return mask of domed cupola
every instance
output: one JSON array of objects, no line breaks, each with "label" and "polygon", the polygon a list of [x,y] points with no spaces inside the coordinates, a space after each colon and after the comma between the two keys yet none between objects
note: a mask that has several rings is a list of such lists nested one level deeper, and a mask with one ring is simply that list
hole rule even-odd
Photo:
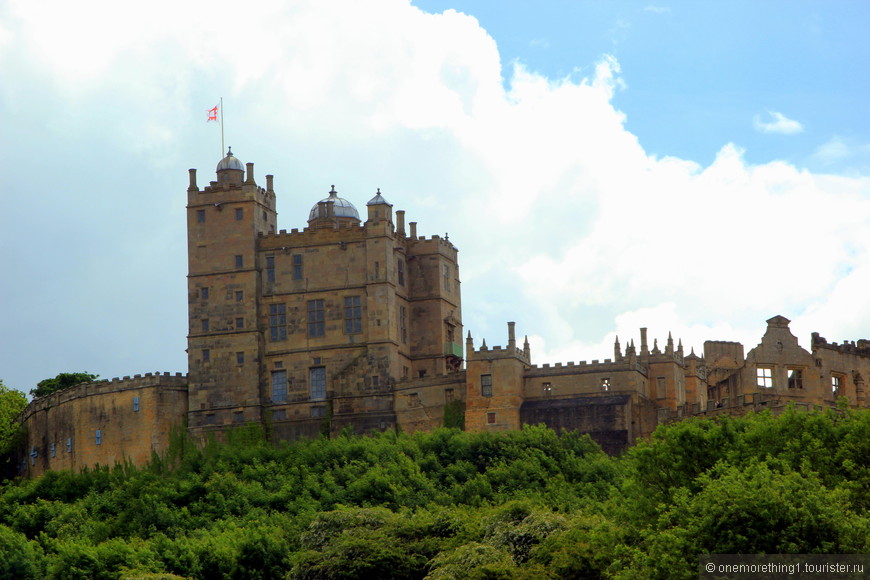
[{"label": "domed cupola", "polygon": [[225,182],[240,184],[243,182],[244,174],[245,170],[242,163],[232,153],[230,146],[226,155],[217,165],[216,171],[218,178],[218,182],[227,183]]},{"label": "domed cupola", "polygon": [[313,206],[310,212],[308,221],[309,225],[314,225],[322,220],[327,220],[330,224],[334,219],[339,223],[351,223],[358,224],[360,220],[358,212],[354,205],[346,199],[339,197],[333,185],[327,198],[323,199]]}]

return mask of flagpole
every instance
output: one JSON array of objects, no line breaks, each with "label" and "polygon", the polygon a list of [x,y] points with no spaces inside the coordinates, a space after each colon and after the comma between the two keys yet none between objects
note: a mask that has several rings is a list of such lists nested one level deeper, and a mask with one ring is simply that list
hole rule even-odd
[{"label": "flagpole", "polygon": [[221,157],[223,157],[225,148],[224,145],[224,119],[223,102],[221,96],[220,101],[220,110],[219,108],[221,123]]}]

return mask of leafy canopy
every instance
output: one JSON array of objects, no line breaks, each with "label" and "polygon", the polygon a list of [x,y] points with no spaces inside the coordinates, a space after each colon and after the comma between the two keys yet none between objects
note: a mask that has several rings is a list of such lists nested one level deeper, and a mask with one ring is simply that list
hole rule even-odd
[{"label": "leafy canopy", "polygon": [[55,377],[42,380],[38,383],[36,388],[31,390],[30,393],[34,398],[42,397],[52,393],[78,384],[95,380],[99,376],[84,372],[76,373],[60,373]]}]

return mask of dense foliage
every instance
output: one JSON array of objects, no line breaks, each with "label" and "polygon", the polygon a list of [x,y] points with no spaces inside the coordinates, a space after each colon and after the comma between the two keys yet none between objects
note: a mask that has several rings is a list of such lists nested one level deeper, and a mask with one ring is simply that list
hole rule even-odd
[{"label": "dense foliage", "polygon": [[0,379],[0,474],[8,471],[12,451],[22,442],[22,434],[17,418],[27,405],[27,399],[22,392],[8,388]]},{"label": "dense foliage", "polygon": [[466,433],[454,428],[410,435],[390,432],[366,437],[345,435],[272,447],[257,429],[248,426],[232,433],[229,442],[198,448],[178,434],[169,453],[141,469],[127,465],[79,472],[51,472],[36,480],[9,481],[0,490],[0,578],[100,579],[257,578],[317,579],[346,578],[512,579],[517,578],[696,578],[699,553],[865,553],[870,546],[870,411],[789,412],[779,417],[764,414],[716,420],[689,420],[662,428],[618,459],[605,456],[588,437],[531,426],[511,433]]},{"label": "dense foliage", "polygon": [[92,381],[98,378],[98,375],[91,374],[86,372],[79,372],[77,373],[60,373],[55,377],[45,379],[37,383],[37,388],[31,389],[30,394],[35,398],[42,397],[57,391],[83,383]]}]

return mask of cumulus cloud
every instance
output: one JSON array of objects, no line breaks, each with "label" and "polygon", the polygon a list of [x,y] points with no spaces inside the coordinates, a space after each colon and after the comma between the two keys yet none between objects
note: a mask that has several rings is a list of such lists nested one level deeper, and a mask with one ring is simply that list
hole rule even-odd
[{"label": "cumulus cloud", "polygon": [[[349,0],[281,2],[239,12],[234,2],[151,2],[133,27],[111,3],[83,0],[72,10],[52,1],[38,11],[22,0],[3,8],[0,60],[10,74],[0,91],[0,112],[17,124],[5,128],[21,139],[1,152],[18,167],[9,190],[18,192],[4,216],[38,214],[42,233],[32,246],[17,243],[32,236],[32,222],[0,216],[0,246],[22,248],[7,269],[10,279],[31,279],[36,254],[43,270],[66,274],[63,296],[41,287],[9,297],[27,317],[11,313],[0,330],[21,340],[1,354],[0,369],[28,368],[6,382],[24,388],[55,372],[86,369],[104,376],[156,370],[184,370],[186,325],[184,198],[188,167],[199,167],[202,185],[220,156],[218,127],[206,124],[204,111],[224,96],[228,143],[243,161],[256,161],[256,174],[274,173],[281,228],[304,227],[308,209],[335,183],[342,194],[361,207],[377,188],[426,235],[447,233],[460,250],[465,326],[492,346],[506,340],[505,321],[517,320],[519,333],[530,335],[535,363],[610,357],[617,332],[624,346],[645,325],[661,344],[669,332],[699,353],[705,338],[757,342],[766,318],[779,313],[828,334],[859,331],[870,324],[870,311],[848,315],[838,299],[855,298],[867,274],[868,178],[818,175],[783,162],[750,165],[738,144],[723,143],[715,160],[706,167],[690,159],[651,156],[625,127],[626,117],[613,103],[615,92],[627,89],[617,59],[605,55],[581,78],[548,79],[516,63],[503,75],[497,44],[474,18],[454,11],[428,15],[403,0],[363,3]],[[767,132],[800,132],[801,124],[773,111],[755,126]],[[105,8],[116,26],[82,16]],[[51,369],[41,366],[43,352],[64,353]],[[12,66],[10,46],[27,66]],[[75,46],[68,30],[89,41]],[[51,159],[54,172],[44,172],[44,159]],[[44,115],[60,105],[63,116]]]},{"label": "cumulus cloud", "polygon": [[762,133],[770,133],[787,135],[791,135],[801,133],[804,129],[802,124],[795,120],[785,117],[782,113],[775,111],[767,111],[768,120],[764,118],[760,115],[756,115],[753,120],[754,129]]}]

